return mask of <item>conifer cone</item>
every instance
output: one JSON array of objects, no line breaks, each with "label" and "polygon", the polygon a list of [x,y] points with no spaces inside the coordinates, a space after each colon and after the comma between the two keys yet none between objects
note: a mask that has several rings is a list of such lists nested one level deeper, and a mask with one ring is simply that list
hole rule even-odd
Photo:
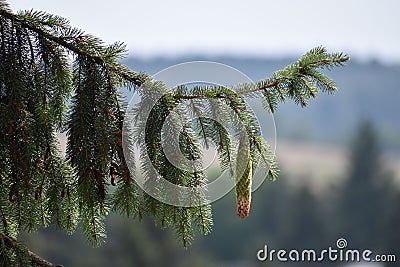
[{"label": "conifer cone", "polygon": [[235,189],[236,193],[237,210],[237,214],[239,218],[244,218],[248,216],[250,211],[251,197],[252,168],[252,159],[248,150],[248,149],[243,148],[239,144],[239,148],[237,160],[236,171],[237,175],[243,174],[239,177],[237,177]]}]

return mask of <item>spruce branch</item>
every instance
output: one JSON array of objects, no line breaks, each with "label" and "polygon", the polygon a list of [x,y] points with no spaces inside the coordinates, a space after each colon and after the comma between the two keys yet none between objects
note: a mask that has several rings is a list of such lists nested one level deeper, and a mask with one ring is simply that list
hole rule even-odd
[{"label": "spruce branch", "polygon": [[[110,210],[129,217],[151,216],[159,226],[173,228],[184,247],[188,246],[193,238],[195,227],[200,233],[208,234],[213,224],[210,204],[203,204],[205,196],[195,190],[207,184],[207,178],[196,160],[202,158],[201,145],[209,146],[211,141],[216,145],[221,168],[228,171],[237,183],[236,191],[239,218],[249,215],[251,195],[251,179],[257,165],[262,164],[268,171],[265,175],[273,181],[278,176],[278,168],[275,156],[262,136],[258,120],[245,101],[247,97],[260,98],[268,112],[275,112],[279,104],[290,99],[304,108],[311,98],[316,98],[319,91],[334,93],[338,87],[322,72],[344,64],[350,58],[342,53],[329,53],[322,46],[312,49],[294,63],[274,73],[272,77],[253,83],[235,85],[231,88],[220,86],[179,86],[175,89],[167,88],[162,82],[153,80],[149,75],[133,71],[117,61],[126,54],[126,45],[118,42],[107,46],[98,38],[71,26],[66,19],[43,12],[27,11],[14,14],[4,0],[0,0],[0,114],[0,158],[0,207],[2,240],[14,244],[8,236],[16,237],[21,228],[32,231],[52,224],[72,234],[81,222],[87,239],[95,246],[101,245],[105,238],[104,221]],[[177,186],[188,187],[194,193],[189,196],[190,207],[167,204],[145,193],[135,181],[135,170],[127,168],[136,160],[140,161],[140,169],[146,180],[145,187],[152,187],[158,197],[166,193],[156,186],[164,179]],[[173,157],[181,155],[188,160],[182,168],[171,163],[163,148],[162,132],[164,123],[168,126],[167,135],[179,134],[177,144],[169,149]],[[127,105],[119,91],[121,86],[134,87],[142,100],[131,110],[125,111]],[[59,154],[55,133],[59,129],[67,132],[67,154],[65,158]],[[248,136],[248,148],[236,150],[233,130],[239,137]],[[122,141],[123,137],[130,147],[137,146],[140,153],[138,159],[130,153],[125,157]],[[132,115],[134,128],[125,130],[124,118]],[[245,147],[242,139],[238,146]],[[188,114],[197,118],[193,122]],[[245,169],[241,176],[240,169]]]},{"label": "spruce branch", "polygon": [[[145,82],[149,78],[146,74],[133,72],[123,65],[110,60],[126,52],[125,46],[121,43],[115,43],[108,47],[105,47],[98,44],[99,40],[90,35],[85,34],[80,30],[70,27],[68,21],[57,16],[51,16],[43,12],[27,12],[16,15],[11,12],[6,4],[3,4],[0,8],[0,15],[3,17],[8,19],[14,23],[18,23],[24,28],[30,30],[43,37],[67,49],[68,51],[92,60],[97,64],[106,66],[111,71],[119,75],[120,77],[134,85],[139,86]],[[55,33],[51,31],[54,27],[58,27],[71,34],[69,36],[59,36]]]},{"label": "spruce branch", "polygon": [[[303,107],[307,105],[310,97],[315,98],[319,89],[325,92],[332,93],[338,90],[333,81],[318,70],[326,69],[330,70],[334,67],[342,66],[351,58],[343,53],[327,53],[326,49],[322,47],[312,49],[296,62],[288,66],[284,69],[274,73],[272,78],[261,80],[255,83],[239,84],[232,88],[240,95],[249,96],[255,93],[258,97],[260,92],[264,97],[267,109],[272,112],[275,111],[279,102],[284,102],[287,96]],[[228,99],[227,95],[215,92],[221,90],[216,86],[203,86],[202,89],[200,94],[192,94],[187,91],[178,92],[174,97],[178,99],[185,99],[189,100],[210,98],[219,99]]]},{"label": "spruce branch", "polygon": [[[62,265],[55,265],[46,260],[29,250],[28,250],[17,241],[11,237],[10,237],[3,233],[0,233],[0,243],[1,243],[0,247],[1,253],[5,253],[4,249],[10,249],[15,251],[19,251],[23,250],[27,255],[29,259],[28,262],[34,266],[43,267],[62,267]],[[17,261],[24,261],[27,259],[21,259],[20,256],[22,256],[20,252],[17,253]],[[22,266],[24,265],[20,265],[18,266]]]}]

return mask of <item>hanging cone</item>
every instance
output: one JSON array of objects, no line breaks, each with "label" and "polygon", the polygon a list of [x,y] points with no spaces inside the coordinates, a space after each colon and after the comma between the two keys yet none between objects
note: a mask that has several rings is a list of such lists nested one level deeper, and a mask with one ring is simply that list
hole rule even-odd
[{"label": "hanging cone", "polygon": [[239,175],[242,174],[240,178],[237,178],[235,188],[236,194],[237,210],[237,214],[239,218],[244,218],[248,216],[250,211],[251,197],[252,168],[252,159],[248,150],[249,149],[245,149],[241,150],[240,146],[239,144],[239,149],[238,153],[236,169],[237,169],[236,173]]}]

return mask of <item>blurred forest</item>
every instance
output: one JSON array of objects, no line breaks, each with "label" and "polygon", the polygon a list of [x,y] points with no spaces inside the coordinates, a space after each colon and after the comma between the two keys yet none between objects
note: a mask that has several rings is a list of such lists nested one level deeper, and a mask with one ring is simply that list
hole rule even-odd
[{"label": "blurred forest", "polygon": [[[400,173],[396,167],[400,165],[400,125],[399,121],[400,79],[400,66],[383,66],[376,62],[352,62],[345,67],[327,74],[336,81],[341,90],[334,96],[321,95],[304,110],[290,103],[280,106],[275,116],[278,134],[277,154],[280,159],[280,143],[290,142],[282,152],[311,160],[315,158],[325,158],[333,164],[332,171],[314,172],[326,166],[311,161],[310,175],[303,171],[297,172],[298,165],[291,165],[282,154],[282,173],[276,182],[266,181],[253,195],[251,215],[243,220],[236,218],[234,191],[213,204],[214,228],[211,234],[205,237],[198,235],[192,246],[185,251],[175,240],[172,231],[157,229],[152,221],[145,219],[141,222],[112,215],[108,218],[107,225],[108,238],[105,246],[97,249],[91,248],[79,232],[70,237],[55,229],[48,229],[32,234],[22,234],[19,239],[29,246],[33,251],[52,262],[69,266],[175,266],[245,266],[344,266],[345,263],[335,262],[313,263],[299,263],[259,262],[255,254],[266,245],[274,249],[313,249],[320,250],[335,246],[337,239],[342,237],[347,240],[350,248],[369,249],[376,253],[394,253],[400,261],[400,232],[398,228],[400,220],[400,191],[399,187]],[[272,72],[287,65],[291,60],[277,60],[213,58],[211,60],[227,64],[242,71],[254,80],[270,76]],[[201,58],[160,59],[146,60],[130,58],[125,62],[137,71],[145,71],[152,74],[176,63]],[[340,149],[338,164],[330,159],[330,149],[316,155],[310,155],[313,150],[304,150],[304,154],[298,153],[295,144],[301,144]],[[315,184],[324,185],[319,188]],[[386,266],[399,266],[395,264]]]}]

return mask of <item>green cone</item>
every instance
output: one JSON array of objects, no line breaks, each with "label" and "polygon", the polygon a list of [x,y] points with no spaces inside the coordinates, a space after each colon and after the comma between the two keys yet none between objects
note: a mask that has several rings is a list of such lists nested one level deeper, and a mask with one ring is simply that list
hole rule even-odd
[{"label": "green cone", "polygon": [[251,197],[252,168],[252,159],[248,150],[239,144],[239,148],[237,157],[236,172],[238,176],[241,175],[240,177],[237,177],[235,190],[236,192],[237,212],[238,218],[244,218],[248,216],[250,211]]}]

